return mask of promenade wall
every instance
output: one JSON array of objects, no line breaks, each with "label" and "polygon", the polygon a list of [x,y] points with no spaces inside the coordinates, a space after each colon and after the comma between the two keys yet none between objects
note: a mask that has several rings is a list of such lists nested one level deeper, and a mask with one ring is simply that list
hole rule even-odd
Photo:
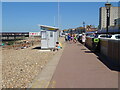
[{"label": "promenade wall", "polygon": [[[120,40],[106,39],[100,39],[100,54],[106,57],[107,59],[105,60],[110,60],[107,62],[111,62],[116,66],[120,66]],[[92,49],[92,38],[88,37],[87,36],[86,42],[86,46],[90,49]]]}]

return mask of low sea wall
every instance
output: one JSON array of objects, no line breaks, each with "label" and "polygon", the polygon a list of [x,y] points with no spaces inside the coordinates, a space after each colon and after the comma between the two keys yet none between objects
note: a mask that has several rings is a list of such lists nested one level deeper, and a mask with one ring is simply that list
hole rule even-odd
[{"label": "low sea wall", "polygon": [[[120,40],[106,39],[100,39],[100,54],[106,57],[106,58],[117,66],[120,66]],[[92,38],[88,37],[87,36],[86,42],[86,46],[90,49],[92,49]]]}]

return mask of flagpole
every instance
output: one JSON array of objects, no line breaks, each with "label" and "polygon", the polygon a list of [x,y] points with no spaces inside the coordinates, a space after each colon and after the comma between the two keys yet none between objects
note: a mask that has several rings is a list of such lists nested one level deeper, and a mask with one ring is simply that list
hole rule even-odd
[{"label": "flagpole", "polygon": [[54,28],[55,26],[55,15],[54,17]]},{"label": "flagpole", "polygon": [[59,25],[59,0],[58,1],[58,28],[60,28]]}]

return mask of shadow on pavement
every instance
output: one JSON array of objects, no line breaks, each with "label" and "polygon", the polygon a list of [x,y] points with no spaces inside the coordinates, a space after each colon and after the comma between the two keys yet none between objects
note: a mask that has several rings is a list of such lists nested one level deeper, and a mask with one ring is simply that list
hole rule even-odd
[{"label": "shadow on pavement", "polygon": [[[120,66],[117,65],[112,62],[110,61],[112,60],[110,60],[102,55],[101,55],[99,51],[95,51],[90,49],[90,48],[85,45],[85,47],[88,49],[81,48],[83,49],[80,50],[88,50],[86,49],[91,50],[89,51],[83,51],[86,53],[93,53],[97,55],[98,57],[97,56],[98,60],[99,60],[111,70],[117,71],[120,72]],[[84,46],[80,43],[76,45],[80,46]]]},{"label": "shadow on pavement", "polygon": [[85,51],[85,53],[94,53],[91,51]]},{"label": "shadow on pavement", "polygon": [[34,49],[41,49],[40,45],[39,47],[31,48]]},{"label": "shadow on pavement", "polygon": [[89,50],[90,50],[92,51],[85,51],[85,53],[93,53],[99,57],[97,57],[98,59],[99,60],[111,70],[120,72],[120,66],[119,66],[116,64],[112,62],[113,61],[104,56],[99,53],[101,52],[97,52],[93,51],[89,48],[86,46]]},{"label": "shadow on pavement", "polygon": [[88,50],[86,49],[82,48],[84,49],[80,49],[83,50]]},{"label": "shadow on pavement", "polygon": [[[83,51],[86,53],[95,53],[93,54],[97,55],[97,59],[103,63],[105,65],[111,70],[120,72],[120,66],[112,62],[113,61],[104,56],[99,53],[101,52],[92,50],[88,47],[86,45],[85,47],[89,48],[87,49],[91,51]],[[83,50],[88,50],[86,49],[80,49]],[[82,46],[82,44],[79,45]]]},{"label": "shadow on pavement", "polygon": [[83,46],[83,45],[79,43],[79,44],[76,45],[78,46]]},{"label": "shadow on pavement", "polygon": [[111,70],[117,71],[120,72],[120,70],[119,66],[112,62],[110,61],[112,60],[110,60],[99,53],[95,53],[98,57],[97,56],[98,60],[99,60]]}]

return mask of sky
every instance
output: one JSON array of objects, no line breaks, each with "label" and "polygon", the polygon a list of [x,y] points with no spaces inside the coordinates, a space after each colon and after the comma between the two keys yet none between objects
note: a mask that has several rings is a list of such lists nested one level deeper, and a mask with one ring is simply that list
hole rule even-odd
[{"label": "sky", "polygon": [[[5,32],[36,32],[40,31],[39,24],[41,25],[56,26],[57,28],[58,24],[58,3],[56,2],[2,2],[2,31]],[[105,2],[59,2],[59,25],[61,30],[66,29],[72,28],[76,28],[82,26],[83,21],[84,21],[86,25],[93,25],[98,26],[99,24],[99,8],[104,6]],[[117,3],[113,3],[112,2],[113,6],[117,6]]]},{"label": "sky", "polygon": [[101,1],[97,0],[0,0],[3,2],[58,2],[56,1],[63,2],[107,2],[105,1],[114,2],[118,2],[120,0],[99,0]]}]

